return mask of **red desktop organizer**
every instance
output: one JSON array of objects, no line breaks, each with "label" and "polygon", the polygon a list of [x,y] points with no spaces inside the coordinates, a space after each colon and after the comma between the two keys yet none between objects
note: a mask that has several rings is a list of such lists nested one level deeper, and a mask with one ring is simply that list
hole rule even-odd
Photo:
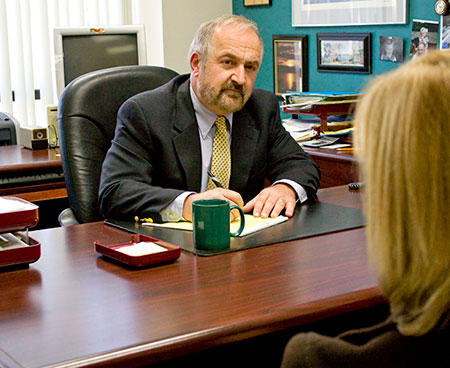
[{"label": "red desktop organizer", "polygon": [[40,258],[40,243],[32,238],[28,237],[28,230],[36,225],[39,219],[39,207],[36,205],[16,197],[1,197],[5,199],[9,199],[25,203],[28,205],[28,209],[12,212],[0,213],[0,234],[11,233],[27,244],[27,246],[0,250],[0,267],[19,265],[27,265],[36,261]]},{"label": "red desktop organizer", "polygon": [[[181,249],[178,245],[170,243],[151,237],[141,234],[131,234],[131,241],[118,244],[108,245],[104,245],[98,240],[94,242],[95,250],[105,256],[127,265],[133,268],[137,268],[174,261],[180,257]],[[120,248],[127,247],[139,242],[152,242],[166,249],[165,251],[148,254],[137,256],[131,256],[124,253],[120,252]]]}]

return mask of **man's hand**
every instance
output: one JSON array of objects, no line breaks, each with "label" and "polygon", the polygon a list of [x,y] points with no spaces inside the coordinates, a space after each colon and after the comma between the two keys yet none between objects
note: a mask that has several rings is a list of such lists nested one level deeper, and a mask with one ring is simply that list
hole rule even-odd
[{"label": "man's hand", "polygon": [[266,218],[270,216],[274,218],[277,217],[285,208],[285,215],[290,218],[294,213],[296,202],[296,193],[290,185],[282,183],[280,183],[264,189],[254,198],[243,207],[244,213],[250,212],[253,208],[253,216],[258,217]]},{"label": "man's hand", "polygon": [[[215,189],[209,190],[201,193],[189,195],[185,200],[183,207],[183,218],[188,221],[192,221],[192,203],[197,200],[204,199],[222,199],[230,201],[230,205],[236,205],[242,208],[244,204],[241,195],[237,192],[231,190],[220,188]],[[239,213],[236,209],[231,212],[231,221],[235,218],[239,217]]]}]

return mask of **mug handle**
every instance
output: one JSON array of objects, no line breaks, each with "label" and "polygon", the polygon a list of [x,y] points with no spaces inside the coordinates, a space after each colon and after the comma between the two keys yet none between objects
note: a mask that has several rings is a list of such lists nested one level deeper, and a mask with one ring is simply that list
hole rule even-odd
[{"label": "mug handle", "polygon": [[237,209],[240,213],[240,226],[236,233],[230,233],[230,236],[233,237],[239,236],[242,232],[245,226],[245,222],[244,213],[242,209],[238,206],[237,205],[234,205],[230,206],[230,211],[234,209]]}]

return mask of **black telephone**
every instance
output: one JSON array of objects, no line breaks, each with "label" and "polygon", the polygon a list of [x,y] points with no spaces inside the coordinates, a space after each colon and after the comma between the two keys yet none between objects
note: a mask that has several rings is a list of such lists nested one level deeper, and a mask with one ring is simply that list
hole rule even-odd
[{"label": "black telephone", "polygon": [[17,133],[20,128],[20,126],[16,119],[7,113],[3,112],[0,112],[0,146],[13,145],[17,145]]}]

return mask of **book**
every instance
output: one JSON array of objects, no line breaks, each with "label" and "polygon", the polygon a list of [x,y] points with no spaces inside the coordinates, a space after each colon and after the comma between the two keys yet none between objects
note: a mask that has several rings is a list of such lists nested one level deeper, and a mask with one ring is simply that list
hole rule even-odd
[{"label": "book", "polygon": [[[288,220],[288,217],[284,216],[279,216],[275,218],[267,218],[255,217],[249,214],[245,214],[245,226],[243,232],[238,236],[241,237],[254,233],[283,222]],[[177,222],[157,223],[144,222],[142,225],[145,226],[151,226],[158,227],[181,230],[189,231],[193,231],[193,226],[192,222],[182,221]],[[240,219],[236,219],[230,223],[230,232],[234,233],[237,231],[240,225]]]},{"label": "book", "polygon": [[321,137],[321,138],[313,140],[307,141],[309,142],[302,143],[302,146],[313,148],[317,148],[326,146],[331,145],[337,142],[340,139],[337,137]]},{"label": "book", "polygon": [[359,93],[345,92],[293,92],[283,94],[282,96],[286,104],[291,104],[308,102],[331,101],[335,101],[356,100],[360,94]]},{"label": "book", "polygon": [[287,93],[282,95],[284,102],[281,107],[285,112],[298,110],[307,109],[317,105],[324,105],[350,103],[356,103],[360,93],[336,92],[323,93],[317,92],[299,92],[297,93]]}]

